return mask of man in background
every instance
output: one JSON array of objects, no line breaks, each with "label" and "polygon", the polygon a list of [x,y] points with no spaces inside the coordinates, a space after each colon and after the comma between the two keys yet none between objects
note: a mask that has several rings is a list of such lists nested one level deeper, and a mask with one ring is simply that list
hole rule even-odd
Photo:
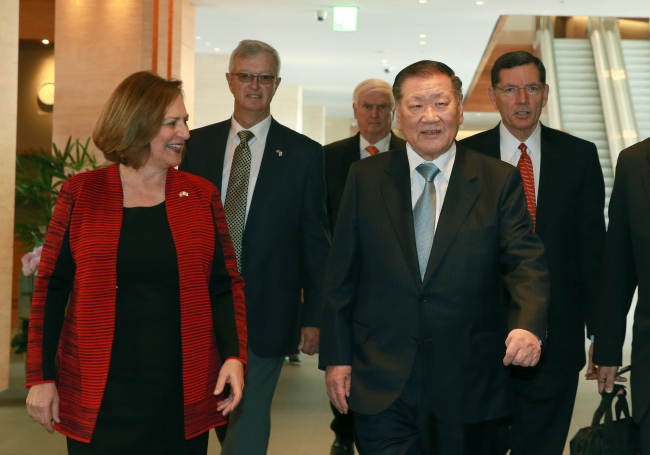
[{"label": "man in background", "polygon": [[617,162],[615,182],[609,206],[609,224],[605,246],[600,302],[595,326],[594,363],[599,365],[597,373],[599,393],[613,391],[614,379],[621,380],[616,374],[622,363],[622,349],[625,337],[627,317],[635,291],[638,285],[638,299],[634,316],[632,343],[632,370],[631,377],[633,418],[640,427],[641,455],[650,455],[650,355],[650,299],[648,295],[650,283],[650,138],[621,151]]},{"label": "man in background", "polygon": [[[266,455],[270,432],[270,407],[285,355],[295,352],[296,345],[309,356],[318,351],[323,275],[329,247],[329,231],[327,226],[323,152],[320,144],[278,123],[270,114],[270,104],[280,83],[280,57],[274,48],[260,41],[244,40],[232,53],[226,78],[234,99],[234,112],[231,119],[194,130],[186,144],[188,152],[179,169],[210,179],[220,190],[240,273],[244,277],[248,332],[248,366],[245,381],[245,396],[235,412],[230,415],[226,434],[221,426],[218,430],[224,455]],[[301,304],[301,290],[304,290],[304,304]]]},{"label": "man in background", "polygon": [[[501,123],[492,129],[460,141],[466,147],[517,166],[522,174],[529,212],[535,221],[535,231],[544,244],[549,271],[551,295],[548,318],[548,331],[544,353],[535,369],[512,368],[515,402],[511,423],[507,421],[502,424],[501,453],[505,454],[510,443],[513,455],[562,455],[567,438],[581,369],[585,364],[585,324],[593,314],[598,294],[599,273],[605,232],[604,211],[604,180],[595,144],[542,125],[539,119],[549,93],[544,65],[538,58],[525,51],[505,53],[497,59],[491,71],[491,85],[488,89],[488,97],[501,116]],[[589,336],[593,329],[588,323]]]},{"label": "man in background", "polygon": [[[332,234],[334,233],[334,227],[350,165],[358,160],[379,154],[387,151],[405,146],[405,141],[391,131],[395,104],[390,84],[380,79],[369,79],[358,84],[353,93],[353,112],[358,124],[359,132],[352,137],[329,144],[324,147],[326,167],[326,179],[328,195],[328,217]],[[353,439],[354,423],[353,411],[343,415],[331,404],[334,415],[331,427],[335,434],[335,439],[329,455],[354,455]]]}]

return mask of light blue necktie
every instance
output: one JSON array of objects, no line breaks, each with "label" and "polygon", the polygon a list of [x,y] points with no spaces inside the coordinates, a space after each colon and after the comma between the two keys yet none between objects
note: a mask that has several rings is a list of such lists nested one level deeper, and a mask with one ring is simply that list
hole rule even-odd
[{"label": "light blue necktie", "polygon": [[434,183],[434,178],[441,171],[431,162],[424,162],[415,169],[425,178],[425,183],[423,191],[417,201],[413,211],[414,224],[416,243],[421,279],[424,279],[425,274],[433,241],[436,209],[436,193]]}]

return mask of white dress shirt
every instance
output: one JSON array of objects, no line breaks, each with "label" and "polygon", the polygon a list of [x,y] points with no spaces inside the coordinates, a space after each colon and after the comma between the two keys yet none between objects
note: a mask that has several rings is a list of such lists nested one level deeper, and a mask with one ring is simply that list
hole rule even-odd
[{"label": "white dress shirt", "polygon": [[388,151],[390,146],[391,133],[389,131],[388,135],[376,143],[374,144],[369,143],[361,134],[360,137],[360,158],[362,159],[371,156],[369,152],[365,148],[369,146],[374,146],[378,149],[378,153],[382,153]]},{"label": "white dress shirt", "polygon": [[[454,142],[448,151],[433,161],[433,163],[440,171],[434,178],[434,184],[436,192],[436,210],[434,232],[437,229],[439,218],[449,183],[453,166],[455,161],[456,149],[456,143]],[[424,189],[425,179],[416,168],[426,160],[416,153],[408,143],[406,147],[411,176],[411,190],[412,208],[414,208],[418,200]]]},{"label": "white dress shirt", "polygon": [[232,117],[231,126],[226,147],[222,176],[222,184],[221,195],[222,203],[225,204],[229,179],[234,153],[236,148],[241,142],[237,133],[243,130],[247,130],[252,132],[254,136],[248,143],[251,154],[251,162],[249,182],[246,207],[246,221],[247,219],[254,190],[262,161],[265,145],[272,119],[271,114],[267,118],[250,128],[244,128]]},{"label": "white dress shirt", "polygon": [[[522,142],[513,136],[501,122],[499,127],[500,135],[500,152],[501,160],[510,164],[516,167],[522,152],[518,148]],[[530,156],[533,168],[535,193],[535,199],[537,202],[538,196],[539,181],[541,162],[541,129],[539,121],[536,128],[530,137],[524,142],[527,148],[527,152]]]}]

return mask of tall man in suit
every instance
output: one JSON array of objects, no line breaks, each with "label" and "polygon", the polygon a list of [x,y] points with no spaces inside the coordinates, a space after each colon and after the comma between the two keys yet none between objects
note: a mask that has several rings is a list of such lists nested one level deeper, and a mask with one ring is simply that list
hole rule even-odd
[{"label": "tall man in suit", "polygon": [[[350,165],[358,160],[401,147],[405,147],[405,141],[397,136],[391,129],[395,104],[391,86],[385,81],[378,79],[369,79],[358,84],[353,93],[353,111],[360,131],[354,136],[324,146],[326,169],[326,178],[328,197],[327,203],[330,228],[333,231]],[[329,455],[354,455],[353,437],[354,423],[353,411],[343,415],[331,404],[334,415],[331,427],[336,436]]]},{"label": "tall man in suit", "polygon": [[[326,302],[323,316],[320,366],[325,369],[329,397],[340,412],[355,411],[355,441],[360,454],[491,454],[494,420],[508,414],[510,385],[506,364],[535,365],[540,357],[540,340],[545,337],[548,282],[542,244],[532,232],[532,219],[528,213],[520,175],[514,167],[479,154],[454,142],[463,115],[461,81],[446,64],[423,60],[402,70],[395,79],[396,121],[408,142],[407,146],[351,165],[341,204],[326,273]],[[503,287],[513,296],[507,305],[502,298]]]},{"label": "tall man in suit", "polygon": [[[205,177],[214,183],[220,191],[241,274],[245,281],[249,355],[245,396],[237,410],[231,415],[221,454],[266,454],[270,433],[270,406],[285,355],[294,352],[297,343],[304,353],[311,355],[318,351],[323,276],[329,245],[329,235],[326,214],[326,196],[322,147],[310,139],[279,124],[270,114],[271,101],[280,82],[280,60],[277,51],[261,41],[245,40],[233,51],[226,79],[234,98],[234,113],[231,119],[192,131],[192,139],[186,142],[188,152],[179,169]],[[304,304],[301,306],[301,290],[304,290]]]},{"label": "tall man in suit", "polygon": [[542,125],[538,119],[548,99],[549,87],[546,83],[544,65],[538,58],[525,51],[516,51],[499,56],[491,71],[491,86],[487,92],[493,107],[499,110],[502,120],[495,128],[460,141],[466,147],[521,167],[527,156],[533,170],[527,189],[528,205],[536,221],[535,229],[544,244],[549,272],[551,291],[546,349],[537,366],[531,369],[513,368],[515,403],[509,438],[501,445],[507,446],[509,439],[513,455],[561,455],[564,449],[572,415],[580,372],[585,364],[585,322],[594,311],[593,306],[597,300],[599,270],[605,233],[604,212],[604,180],[595,144]]},{"label": "tall man in suit", "polygon": [[633,368],[631,377],[633,418],[640,425],[641,445],[641,455],[650,454],[650,353],[650,244],[650,138],[621,151],[617,164],[615,181],[609,206],[609,224],[605,246],[602,280],[600,288],[601,296],[595,326],[594,361],[599,367],[597,372],[599,391],[612,391],[617,370],[622,361],[622,347],[625,339],[626,321],[635,290],[638,285],[638,299],[634,317],[632,359]]}]

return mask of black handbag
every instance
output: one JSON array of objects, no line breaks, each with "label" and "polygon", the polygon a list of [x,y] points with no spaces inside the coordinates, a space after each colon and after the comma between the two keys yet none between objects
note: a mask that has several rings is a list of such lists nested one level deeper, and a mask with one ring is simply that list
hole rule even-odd
[{"label": "black handbag", "polygon": [[[603,392],[600,405],[595,412],[591,426],[579,430],[570,442],[570,455],[640,455],[639,427],[631,420],[624,386],[615,383],[612,393]],[[618,396],[615,406],[615,421],[612,415],[612,403],[615,396],[622,390],[622,395]],[[600,422],[604,415],[604,423]]]}]

